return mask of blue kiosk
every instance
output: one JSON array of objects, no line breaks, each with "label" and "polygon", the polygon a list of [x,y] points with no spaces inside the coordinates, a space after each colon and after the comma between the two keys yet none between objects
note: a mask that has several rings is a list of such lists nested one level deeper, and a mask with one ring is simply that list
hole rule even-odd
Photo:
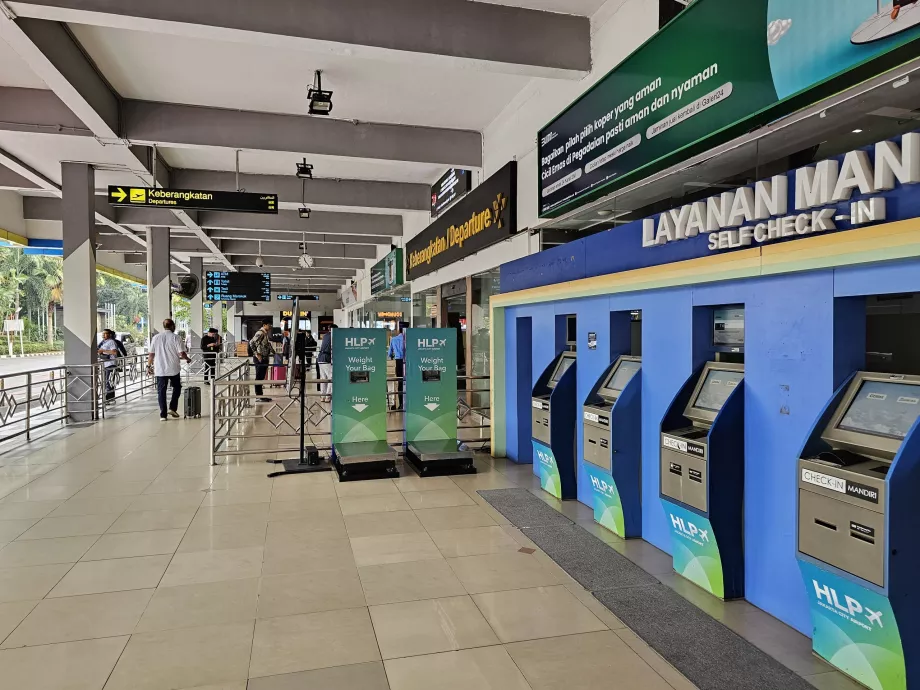
[{"label": "blue kiosk", "polygon": [[534,452],[534,472],[539,476],[542,489],[559,499],[568,500],[577,498],[576,473],[576,406],[577,371],[576,352],[565,351],[556,356],[539,378],[532,392],[532,440]]}]

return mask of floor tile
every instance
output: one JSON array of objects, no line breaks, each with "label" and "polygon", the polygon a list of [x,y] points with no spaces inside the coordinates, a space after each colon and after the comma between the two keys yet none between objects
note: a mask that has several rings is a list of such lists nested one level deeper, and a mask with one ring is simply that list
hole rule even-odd
[{"label": "floor tile", "polygon": [[635,652],[675,690],[697,690],[696,686],[691,683],[668,662],[632,631],[626,628],[612,631]]},{"label": "floor tile", "polygon": [[263,575],[272,575],[294,573],[315,573],[343,569],[355,569],[355,561],[350,543],[348,539],[322,541],[313,543],[300,541],[295,539],[266,540],[263,569]]},{"label": "floor tile", "polygon": [[19,537],[19,541],[38,539],[43,539],[80,536],[101,535],[112,525],[117,518],[117,514],[100,514],[96,515],[69,516],[65,517],[46,517],[40,521]]},{"label": "floor tile", "polygon": [[40,519],[48,515],[57,508],[66,502],[62,500],[55,501],[29,501],[14,503],[0,503],[0,520]]},{"label": "floor tile", "polygon": [[0,603],[0,642],[2,642],[25,618],[34,608],[40,602],[32,600],[33,601],[17,601]]},{"label": "floor tile", "polygon": [[334,482],[334,489],[339,497],[351,497],[377,495],[390,493],[391,494],[400,493],[392,479],[376,480],[344,482]]},{"label": "floor tile", "polygon": [[416,515],[428,531],[438,531],[496,525],[496,523],[484,510],[477,506],[461,506],[457,507],[426,509],[416,511]]},{"label": "floor tile", "polygon": [[204,505],[198,509],[192,524],[193,527],[203,524],[216,525],[256,521],[267,522],[270,503],[252,503],[250,504],[231,504],[214,506]]},{"label": "floor tile", "polygon": [[367,663],[347,665],[295,673],[254,678],[249,681],[248,690],[390,690],[383,664],[379,662],[367,662]]},{"label": "floor tile", "polygon": [[185,530],[191,522],[195,515],[195,509],[176,511],[156,511],[126,512],[117,519],[109,529],[107,533],[115,533],[179,529]]},{"label": "floor tile", "polygon": [[405,658],[385,661],[385,665],[391,690],[430,690],[434,688],[441,690],[531,690],[529,686],[509,655],[501,646],[496,646]]},{"label": "floor tile", "polygon": [[81,499],[107,497],[116,496],[139,496],[149,484],[149,481],[107,481],[97,480],[97,481],[82,489],[75,494],[77,498]]},{"label": "floor tile", "polygon": [[3,680],[4,686],[18,690],[99,690],[106,684],[106,680],[128,641],[128,637],[107,638],[0,651],[0,676]]},{"label": "floor tile", "polygon": [[428,532],[444,556],[448,558],[478,555],[508,551],[517,551],[521,546],[499,526],[483,527]]},{"label": "floor tile", "polygon": [[469,596],[459,596],[450,598],[434,599],[369,607],[382,658],[388,659],[494,645],[499,643],[493,631]]},{"label": "floor tile", "polygon": [[343,516],[335,514],[315,514],[306,519],[268,522],[267,538],[272,540],[287,539],[309,542],[344,539],[348,536]]},{"label": "floor tile", "polygon": [[165,688],[194,688],[198,686],[218,684],[225,681],[246,680],[253,627],[251,622],[234,624],[135,634],[131,638],[106,685],[106,690],[161,690]]},{"label": "floor tile", "polygon": [[7,569],[0,569],[0,603],[19,601],[38,600],[46,596],[71,568],[73,564],[55,564],[48,565]]},{"label": "floor tile", "polygon": [[61,487],[47,486],[30,488],[26,486],[4,497],[4,502],[8,503],[19,502],[43,502],[67,499],[71,497],[82,490],[78,487],[59,486]]},{"label": "floor tile", "polygon": [[41,601],[30,614],[6,640],[2,648],[43,645],[71,641],[128,635],[132,634],[153,593],[153,588],[128,591],[49,599]]},{"label": "floor tile", "polygon": [[350,539],[356,564],[362,566],[430,559],[441,559],[441,554],[427,533],[386,535],[370,537],[359,537]]},{"label": "floor tile", "polygon": [[393,480],[397,487],[402,492],[412,492],[442,490],[457,490],[457,484],[449,477],[428,477],[408,476]]},{"label": "floor tile", "polygon": [[575,598],[565,587],[557,586],[494,592],[474,595],[473,599],[503,643],[606,630],[606,626]]},{"label": "floor tile", "polygon": [[150,632],[175,629],[228,624],[253,620],[256,616],[257,603],[259,596],[259,578],[251,578],[171,587],[160,587],[154,595],[136,628],[136,632]]},{"label": "floor tile", "polygon": [[65,502],[50,513],[49,517],[55,518],[60,517],[105,514],[111,513],[118,515],[125,511],[135,499],[131,496],[117,496],[113,497],[80,499],[72,498]]},{"label": "floor tile", "polygon": [[271,500],[272,490],[271,485],[268,485],[255,489],[213,490],[205,493],[204,499],[202,503],[203,506],[218,506],[252,504],[267,503]]},{"label": "floor tile", "polygon": [[184,529],[176,530],[160,530],[137,532],[103,534],[92,546],[80,560],[89,561],[173,554],[176,550],[185,533]]},{"label": "floor tile", "polygon": [[321,577],[307,576],[301,573],[267,576],[263,577],[259,593],[258,618],[265,618],[366,606],[362,585],[356,570],[350,568],[342,570],[325,572]]},{"label": "floor tile", "polygon": [[213,525],[201,523],[197,524],[193,521],[178,548],[178,553],[185,553],[197,551],[236,549],[251,547],[260,547],[264,545],[267,522],[263,520],[256,521]]},{"label": "floor tile", "polygon": [[475,502],[464,492],[458,488],[448,490],[416,492],[404,493],[403,495],[411,507],[415,510],[475,505]]},{"label": "floor tile", "polygon": [[409,511],[410,507],[402,495],[398,492],[385,494],[365,496],[341,497],[339,501],[343,515],[352,515],[368,513],[375,513],[401,511]]},{"label": "floor tile", "polygon": [[370,536],[419,532],[425,532],[424,528],[412,511],[397,511],[384,513],[366,513],[349,515],[345,517],[345,524],[349,537],[365,537]]},{"label": "floor tile", "polygon": [[300,485],[279,483],[273,486],[271,493],[271,501],[302,501],[316,499],[329,499],[336,498],[335,488],[332,484],[310,485]]},{"label": "floor tile", "polygon": [[624,688],[641,688],[645,690],[672,690],[670,685],[612,632],[597,632],[521,642],[506,645],[506,649],[534,690],[547,690],[561,688],[572,690],[593,690],[608,685],[612,678],[616,678],[618,685]]},{"label": "floor tile", "polygon": [[205,492],[197,492],[158,494],[149,494],[138,496],[132,503],[128,510],[132,512],[169,510],[174,511],[197,509],[205,497]]},{"label": "floor tile", "polygon": [[170,478],[169,477],[155,479],[142,493],[147,494],[174,493],[194,492],[205,490],[211,486],[211,481],[207,478]]},{"label": "floor tile", "polygon": [[263,547],[250,547],[245,548],[175,554],[159,586],[166,587],[229,580],[254,578],[261,576]]},{"label": "floor tile", "polygon": [[312,499],[292,501],[274,501],[270,504],[269,521],[280,521],[300,519],[307,519],[314,514],[323,514],[342,515],[338,499],[334,498],[326,499]]},{"label": "floor tile", "polygon": [[23,541],[9,543],[0,550],[0,568],[20,567],[58,563],[72,563],[79,560],[98,538],[98,536],[77,536],[61,538]]},{"label": "floor tile", "polygon": [[[14,520],[0,520],[0,542],[10,542],[18,538],[40,521],[37,519],[16,519]],[[55,535],[58,536],[70,536],[68,535]]]},{"label": "floor tile", "polygon": [[48,597],[62,597],[107,592],[113,592],[137,589],[156,588],[170,561],[170,556],[163,555],[84,562],[77,563],[50,593]]},{"label": "floor tile", "polygon": [[550,571],[545,568],[531,555],[515,552],[498,553],[448,559],[448,563],[469,594],[515,589],[521,589],[554,585],[559,584],[558,578]]},{"label": "floor tile", "polygon": [[304,671],[320,668],[380,660],[377,643],[367,608],[354,608],[257,620],[253,644],[250,677],[256,677]]},{"label": "floor tile", "polygon": [[368,605],[373,605],[403,602],[463,595],[467,592],[444,559],[433,559],[362,567],[358,569]]}]

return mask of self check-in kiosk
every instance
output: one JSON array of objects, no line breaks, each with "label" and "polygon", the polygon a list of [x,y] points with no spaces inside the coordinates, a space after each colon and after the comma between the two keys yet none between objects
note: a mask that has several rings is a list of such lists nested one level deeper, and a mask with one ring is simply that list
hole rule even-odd
[{"label": "self check-in kiosk", "polygon": [[532,439],[534,450],[535,472],[540,478],[542,489],[559,499],[575,499],[577,494],[575,470],[576,436],[576,352],[565,351],[558,355],[542,374],[532,392]]},{"label": "self check-in kiosk", "polygon": [[868,687],[888,690],[920,687],[920,606],[916,592],[920,565],[920,436],[916,424],[920,409],[920,376],[857,372],[837,391],[814,426],[798,462],[798,557],[812,611],[814,652]]},{"label": "self check-in kiosk", "polygon": [[422,476],[476,473],[472,451],[460,448],[457,426],[457,399],[458,393],[456,360],[457,346],[457,330],[452,328],[413,328],[406,331],[406,392],[405,457],[408,463]]},{"label": "self check-in kiosk", "polygon": [[590,479],[595,521],[624,538],[641,537],[641,436],[638,432],[641,428],[641,357],[621,356],[602,374],[583,405],[584,467]]},{"label": "self check-in kiosk", "polygon": [[339,329],[332,330],[332,354],[333,372],[332,395],[332,429],[333,463],[342,481],[396,477],[400,476],[396,467],[397,454],[387,442],[386,333],[384,329]]},{"label": "self check-in kiosk", "polygon": [[744,592],[743,535],[742,513],[744,484],[744,430],[743,363],[709,361],[692,376],[672,403],[662,423],[660,458],[660,495],[672,529],[674,567],[677,572],[719,598],[729,599],[742,597]]}]

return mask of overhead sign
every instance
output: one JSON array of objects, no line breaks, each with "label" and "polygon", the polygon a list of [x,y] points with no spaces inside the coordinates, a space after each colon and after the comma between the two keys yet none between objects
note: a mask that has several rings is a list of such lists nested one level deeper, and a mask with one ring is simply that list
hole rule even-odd
[{"label": "overhead sign", "polygon": [[271,301],[271,273],[251,273],[207,271],[205,277],[205,298],[209,301]]},{"label": "overhead sign", "polygon": [[319,300],[319,295],[314,294],[308,295],[297,295],[297,296],[289,294],[279,294],[275,296],[275,300],[284,301],[292,301],[296,298],[302,301],[315,301]]},{"label": "overhead sign", "polygon": [[512,160],[407,243],[406,250],[408,254],[407,278],[413,280],[508,238],[516,232],[517,164]]},{"label": "overhead sign", "polygon": [[[293,310],[282,310],[280,313],[280,318],[283,320],[288,320],[293,318]],[[310,318],[311,312],[303,310],[299,310],[299,318],[304,319]]]},{"label": "overhead sign", "polygon": [[[890,10],[871,2],[777,2],[773,0],[697,0],[538,133],[540,217],[553,217],[775,119],[915,57],[920,30],[917,21],[889,21]],[[860,44],[856,39],[868,22],[888,21],[895,31],[873,42]]]},{"label": "overhead sign", "polygon": [[445,211],[456,201],[471,191],[472,185],[472,175],[470,170],[451,168],[431,187],[431,214],[433,219]]},{"label": "overhead sign", "polygon": [[404,316],[404,312],[394,311],[378,311],[377,316],[378,320],[385,320],[402,319]]},{"label": "overhead sign", "polygon": [[393,250],[371,268],[371,295],[387,291],[404,283],[404,272],[403,249],[399,248]]},{"label": "overhead sign", "polygon": [[254,193],[205,190],[177,189],[121,186],[109,186],[108,191],[109,203],[115,206],[138,207],[147,207],[274,214],[278,214],[278,195]]}]

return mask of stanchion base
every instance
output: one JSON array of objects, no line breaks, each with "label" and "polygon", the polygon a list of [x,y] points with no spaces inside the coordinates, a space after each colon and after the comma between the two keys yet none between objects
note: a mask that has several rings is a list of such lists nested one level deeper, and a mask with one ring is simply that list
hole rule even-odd
[{"label": "stanchion base", "polygon": [[333,466],[330,462],[320,459],[317,461],[306,460],[302,462],[297,458],[279,460],[270,460],[266,462],[283,466],[283,470],[279,470],[266,475],[271,478],[287,475],[324,472],[328,472],[332,470]]}]

